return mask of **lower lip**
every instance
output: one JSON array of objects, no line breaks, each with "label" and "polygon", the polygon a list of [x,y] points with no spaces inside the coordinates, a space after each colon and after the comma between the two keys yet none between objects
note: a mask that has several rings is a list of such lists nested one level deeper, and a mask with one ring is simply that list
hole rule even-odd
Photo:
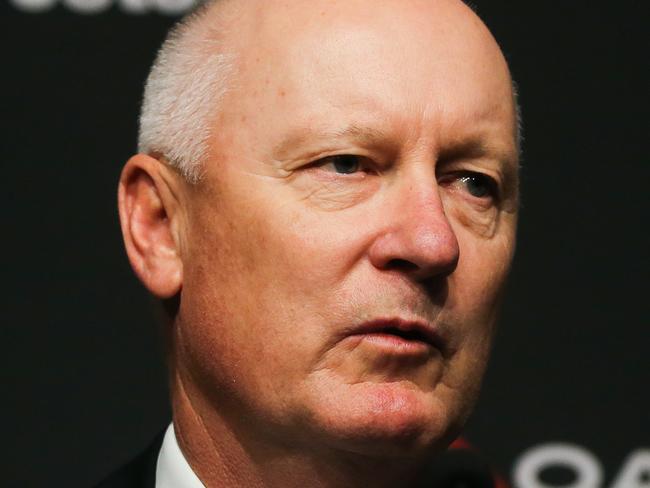
[{"label": "lower lip", "polygon": [[382,349],[388,353],[409,355],[422,354],[424,353],[429,354],[433,347],[430,343],[417,340],[410,340],[396,335],[384,333],[365,333],[363,334],[357,334],[352,337]]}]

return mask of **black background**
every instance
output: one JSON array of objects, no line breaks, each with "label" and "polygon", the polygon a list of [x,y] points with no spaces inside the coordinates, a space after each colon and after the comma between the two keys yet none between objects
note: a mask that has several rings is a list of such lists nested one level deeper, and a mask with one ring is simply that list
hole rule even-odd
[{"label": "black background", "polygon": [[[131,16],[116,7],[95,15],[81,15],[59,6],[40,13],[24,13],[2,0],[0,29],[2,114],[0,148],[4,201],[2,208],[3,233],[1,370],[3,384],[0,448],[2,486],[88,486],[139,450],[169,421],[169,410],[154,304],[132,275],[122,248],[115,206],[116,184],[121,166],[135,149],[137,115],[143,82],[157,48],[174,19],[153,12]],[[520,88],[525,124],[522,208],[517,256],[493,358],[477,410],[465,434],[508,477],[517,458],[528,448],[554,441],[583,446],[603,465],[607,487],[630,452],[650,445],[650,328],[648,309],[648,105],[648,12],[644,1],[485,1],[475,3],[501,44]]]}]

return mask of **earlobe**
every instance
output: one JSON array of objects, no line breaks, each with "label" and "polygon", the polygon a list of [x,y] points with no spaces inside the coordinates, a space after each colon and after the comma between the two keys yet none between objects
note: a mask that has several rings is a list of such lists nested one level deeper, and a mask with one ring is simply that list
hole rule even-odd
[{"label": "earlobe", "polygon": [[171,298],[180,291],[182,284],[182,262],[178,245],[178,240],[174,234],[174,219],[179,218],[176,211],[178,207],[175,195],[169,188],[169,182],[161,176],[162,163],[151,157],[144,155],[136,155],[127,162],[121,174],[118,191],[118,203],[121,227],[129,261],[137,276],[151,293],[160,298]]}]

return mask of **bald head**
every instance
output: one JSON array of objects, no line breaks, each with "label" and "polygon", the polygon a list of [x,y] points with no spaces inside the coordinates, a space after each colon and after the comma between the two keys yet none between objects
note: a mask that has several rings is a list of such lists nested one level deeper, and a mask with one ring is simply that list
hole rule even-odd
[{"label": "bald head", "polygon": [[[299,0],[287,3],[278,1],[206,0],[171,29],[159,52],[147,80],[140,119],[139,152],[159,157],[180,171],[189,182],[198,182],[202,173],[202,164],[208,155],[210,139],[220,128],[212,126],[219,112],[222,99],[237,83],[236,78],[251,67],[274,70],[278,51],[300,45],[299,41],[321,45],[324,28],[338,26],[347,31],[351,44],[332,46],[337,49],[355,46],[358,41],[365,42],[355,34],[367,31],[373,23],[387,44],[391,43],[400,48],[422,32],[436,32],[437,36],[422,40],[447,47],[454,44],[458,48],[474,45],[466,41],[471,38],[484,47],[498,67],[510,78],[506,64],[496,43],[487,29],[471,8],[459,0],[435,0],[391,1],[369,4],[368,0]],[[515,84],[511,82],[510,91],[516,123],[514,135],[517,148],[520,142],[521,120]],[[466,59],[465,53],[457,51],[458,61]],[[418,63],[413,64],[395,69],[412,69]],[[237,91],[239,101],[248,95]],[[400,33],[399,25],[411,25]],[[422,51],[421,56],[432,55],[427,51]]]}]

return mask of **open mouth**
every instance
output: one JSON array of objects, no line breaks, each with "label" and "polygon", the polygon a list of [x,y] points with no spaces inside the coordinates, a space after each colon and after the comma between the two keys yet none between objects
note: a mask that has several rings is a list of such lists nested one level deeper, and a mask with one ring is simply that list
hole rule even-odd
[{"label": "open mouth", "polygon": [[429,344],[431,344],[431,342],[421,331],[412,329],[408,330],[402,330],[396,327],[387,327],[385,328],[376,330],[370,333],[379,334],[383,334],[395,336],[404,340],[409,341],[417,341]]},{"label": "open mouth", "polygon": [[357,336],[362,336],[374,343],[383,345],[387,347],[394,347],[402,349],[415,348],[420,349],[424,348],[429,349],[432,347],[442,352],[444,348],[444,342],[432,325],[425,322],[413,321],[408,321],[400,319],[381,319],[364,323],[353,330],[352,335]]}]

